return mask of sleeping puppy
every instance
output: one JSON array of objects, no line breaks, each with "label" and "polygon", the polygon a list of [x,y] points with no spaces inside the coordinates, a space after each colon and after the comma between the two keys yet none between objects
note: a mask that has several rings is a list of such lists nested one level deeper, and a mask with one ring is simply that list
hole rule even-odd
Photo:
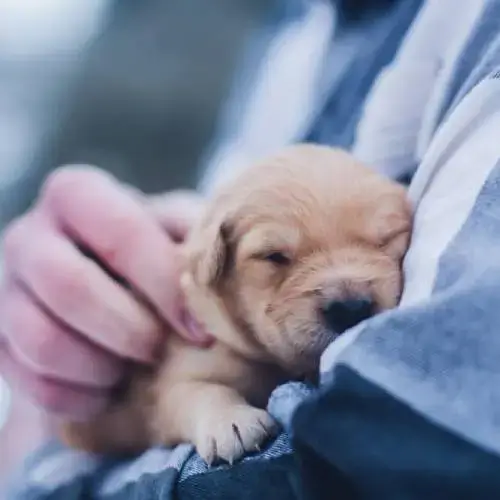
[{"label": "sleeping puppy", "polygon": [[77,447],[100,453],[136,453],[156,444],[172,445],[183,442],[192,443],[208,464],[220,459],[231,462],[248,452],[255,451],[277,429],[274,421],[264,408],[271,391],[283,381],[316,376],[322,351],[337,336],[356,324],[397,304],[402,286],[401,262],[409,243],[411,227],[411,213],[404,188],[379,176],[342,151],[313,145],[297,145],[250,169],[219,192],[185,245],[185,258],[182,285],[190,314],[217,339],[211,348],[203,349],[191,346],[177,335],[167,335],[160,363],[156,369],[133,368],[129,385],[113,406],[90,422],[67,424],[63,432],[66,442]]}]

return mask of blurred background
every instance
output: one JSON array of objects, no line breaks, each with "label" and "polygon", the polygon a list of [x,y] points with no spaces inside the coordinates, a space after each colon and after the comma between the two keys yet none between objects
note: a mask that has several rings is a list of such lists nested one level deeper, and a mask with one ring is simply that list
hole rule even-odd
[{"label": "blurred background", "polygon": [[0,0],[0,226],[27,207],[36,193],[41,181],[53,167],[67,163],[91,163],[111,171],[121,178],[147,191],[158,191],[174,186],[194,186],[200,158],[212,137],[219,110],[231,84],[233,74],[250,33],[269,8],[269,0],[215,0],[208,6],[204,0],[51,0]]}]

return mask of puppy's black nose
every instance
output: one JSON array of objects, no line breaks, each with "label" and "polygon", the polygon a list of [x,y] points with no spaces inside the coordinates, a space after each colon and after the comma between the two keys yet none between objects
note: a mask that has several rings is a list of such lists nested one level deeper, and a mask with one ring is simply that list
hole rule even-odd
[{"label": "puppy's black nose", "polygon": [[327,325],[330,329],[339,334],[354,326],[373,315],[374,305],[370,299],[362,298],[357,299],[335,300],[328,303],[322,308],[322,314]]}]

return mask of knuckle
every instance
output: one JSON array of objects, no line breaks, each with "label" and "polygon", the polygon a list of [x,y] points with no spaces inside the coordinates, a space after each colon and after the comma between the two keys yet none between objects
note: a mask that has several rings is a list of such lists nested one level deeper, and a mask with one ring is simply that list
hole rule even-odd
[{"label": "knuckle", "polygon": [[32,362],[41,367],[57,365],[60,354],[58,351],[59,338],[57,326],[51,322],[49,318],[44,317],[40,310],[39,314],[33,316],[29,326],[30,340],[25,346],[26,354]]},{"label": "knuckle", "polygon": [[75,266],[67,266],[52,274],[54,276],[53,280],[54,286],[53,291],[55,299],[66,307],[70,307],[77,306],[84,301],[86,294],[86,279],[82,270]]},{"label": "knuckle", "polygon": [[68,400],[65,396],[65,390],[52,383],[48,383],[43,380],[40,380],[36,389],[35,397],[38,404],[48,411],[58,413],[67,411]]},{"label": "knuckle", "polygon": [[103,249],[103,255],[106,261],[112,266],[120,267],[128,261],[134,247],[141,238],[141,234],[143,231],[143,224],[139,217],[126,212],[123,216],[116,217],[109,223],[109,234],[107,242]]},{"label": "knuckle", "polygon": [[76,307],[84,301],[87,295],[86,278],[86,274],[82,268],[74,263],[65,262],[64,259],[57,260],[52,256],[48,256],[38,263],[38,267],[39,279],[45,283],[44,287],[47,294],[59,307],[60,310],[67,310]]},{"label": "knuckle", "polygon": [[26,222],[26,217],[22,217],[15,220],[7,226],[3,233],[2,246],[5,260],[10,262],[14,256],[22,249],[25,242],[25,236],[24,226]]},{"label": "knuckle", "polygon": [[121,337],[117,342],[117,346],[122,356],[138,359],[148,360],[155,359],[158,347],[160,333],[152,327],[148,327],[140,330],[136,329],[133,331],[124,331]]},{"label": "knuckle", "polygon": [[16,345],[20,352],[33,363],[39,366],[50,366],[54,363],[57,363],[57,356],[58,334],[57,327],[29,297],[17,294],[13,294],[7,302],[2,319],[6,327],[6,334],[12,343]]},{"label": "knuckle", "polygon": [[62,200],[66,200],[70,195],[72,188],[82,189],[92,185],[98,180],[109,177],[108,174],[94,166],[81,164],[73,164],[59,167],[49,174],[43,186],[41,194],[41,198],[56,203]]}]

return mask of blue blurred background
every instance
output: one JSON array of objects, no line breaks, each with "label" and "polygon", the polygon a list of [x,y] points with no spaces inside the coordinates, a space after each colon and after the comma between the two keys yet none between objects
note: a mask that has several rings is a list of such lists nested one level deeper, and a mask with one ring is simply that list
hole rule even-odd
[{"label": "blue blurred background", "polygon": [[124,180],[149,191],[194,184],[201,154],[211,139],[221,104],[228,92],[237,62],[250,33],[265,13],[268,2],[264,0],[219,0],[208,3],[202,0],[84,0],[1,0],[0,9],[0,225],[27,207],[49,170],[60,164],[78,162],[93,163],[111,171]]}]

